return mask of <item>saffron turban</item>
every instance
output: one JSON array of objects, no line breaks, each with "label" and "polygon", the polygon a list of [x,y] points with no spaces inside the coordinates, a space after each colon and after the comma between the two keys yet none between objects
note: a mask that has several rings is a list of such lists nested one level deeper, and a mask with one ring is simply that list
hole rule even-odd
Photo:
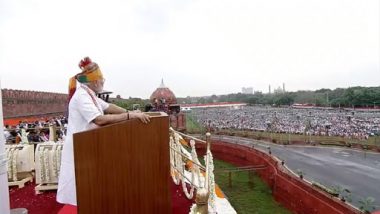
[{"label": "saffron turban", "polygon": [[79,68],[83,71],[70,78],[69,87],[69,102],[76,90],[76,81],[80,82],[81,83],[88,83],[94,81],[103,79],[103,77],[102,73],[97,64],[97,63],[91,61],[90,57],[86,57],[80,61],[79,64]]}]

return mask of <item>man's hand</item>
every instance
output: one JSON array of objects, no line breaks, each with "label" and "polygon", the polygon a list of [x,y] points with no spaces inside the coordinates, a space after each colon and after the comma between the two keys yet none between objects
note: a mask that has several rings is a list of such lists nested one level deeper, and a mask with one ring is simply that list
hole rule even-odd
[{"label": "man's hand", "polygon": [[146,124],[150,122],[150,116],[144,113],[130,112],[129,111],[130,117],[131,118],[137,118],[142,122]]}]

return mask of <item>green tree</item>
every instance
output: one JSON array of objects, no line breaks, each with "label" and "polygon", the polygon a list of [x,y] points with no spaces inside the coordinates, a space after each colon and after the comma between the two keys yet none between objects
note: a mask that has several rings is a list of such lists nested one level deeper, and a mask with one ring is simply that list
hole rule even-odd
[{"label": "green tree", "polygon": [[275,96],[274,101],[275,105],[279,106],[284,105],[290,105],[294,103],[294,99],[292,95],[293,94],[287,93],[283,93],[285,94],[279,94]]},{"label": "green tree", "polygon": [[375,208],[374,203],[375,199],[371,197],[366,197],[368,198],[363,198],[360,200],[359,201],[360,206],[359,208],[363,213],[370,214]]},{"label": "green tree", "polygon": [[273,94],[264,94],[260,92],[255,92],[255,94],[244,94],[240,93],[221,95],[220,96],[214,95],[207,97],[194,97],[178,98],[178,103],[207,103],[216,101],[217,102],[243,102],[248,104],[281,105],[290,105],[294,103],[310,104],[314,104],[318,106],[349,107],[357,106],[358,107],[367,107],[380,106],[380,87],[351,87],[346,89],[342,88],[337,88],[333,90],[324,88],[313,91],[302,91]]}]

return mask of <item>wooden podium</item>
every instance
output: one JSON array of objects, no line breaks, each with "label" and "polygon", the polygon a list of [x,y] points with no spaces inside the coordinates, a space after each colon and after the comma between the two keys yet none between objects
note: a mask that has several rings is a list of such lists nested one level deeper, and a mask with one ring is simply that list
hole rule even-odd
[{"label": "wooden podium", "polygon": [[77,209],[79,214],[121,214],[134,213],[132,214],[157,213],[168,214],[172,213],[171,201],[170,178],[169,135],[169,121],[168,116],[164,113],[151,113],[151,123],[145,124],[136,119],[118,123],[79,133],[74,134],[74,153],[76,180],[77,200]]}]

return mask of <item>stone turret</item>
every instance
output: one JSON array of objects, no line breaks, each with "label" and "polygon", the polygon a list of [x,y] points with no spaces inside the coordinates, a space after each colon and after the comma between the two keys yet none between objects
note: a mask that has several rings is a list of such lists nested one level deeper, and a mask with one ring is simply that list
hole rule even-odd
[{"label": "stone turret", "polygon": [[150,102],[153,104],[157,103],[160,104],[172,105],[177,103],[177,100],[174,94],[169,88],[165,86],[163,81],[162,79],[160,86],[154,91],[150,97]]}]

